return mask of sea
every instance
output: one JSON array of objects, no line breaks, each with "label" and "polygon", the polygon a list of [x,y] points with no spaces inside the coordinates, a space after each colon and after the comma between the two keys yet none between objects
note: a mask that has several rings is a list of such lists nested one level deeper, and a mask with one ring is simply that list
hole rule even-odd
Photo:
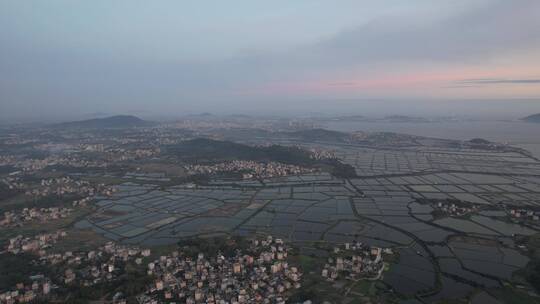
[{"label": "sea", "polygon": [[482,138],[490,141],[507,144],[523,148],[531,152],[535,157],[540,158],[540,123],[531,123],[519,121],[499,121],[483,120],[481,121],[453,121],[431,122],[394,122],[372,121],[337,121],[327,122],[323,124],[324,128],[332,130],[350,132],[355,131],[378,132],[390,132],[429,137],[460,140],[469,140],[475,138]]}]

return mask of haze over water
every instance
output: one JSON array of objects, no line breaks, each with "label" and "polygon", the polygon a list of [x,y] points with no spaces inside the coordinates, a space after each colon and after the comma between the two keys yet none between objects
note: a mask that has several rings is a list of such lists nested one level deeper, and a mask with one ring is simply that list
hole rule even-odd
[{"label": "haze over water", "polygon": [[540,158],[540,124],[522,122],[520,121],[470,121],[448,122],[427,122],[423,123],[407,122],[403,123],[399,122],[355,122],[342,121],[324,123],[324,127],[334,130],[345,131],[394,132],[421,136],[462,140],[469,140],[475,138],[483,138],[492,141],[511,144],[527,149],[531,152],[538,158]]}]

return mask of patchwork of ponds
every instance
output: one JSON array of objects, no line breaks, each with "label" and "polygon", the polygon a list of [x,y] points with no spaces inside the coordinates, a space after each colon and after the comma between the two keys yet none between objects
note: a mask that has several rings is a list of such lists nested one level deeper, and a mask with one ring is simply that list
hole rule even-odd
[{"label": "patchwork of ponds", "polygon": [[[316,250],[307,245],[316,242],[340,243],[358,241],[375,246],[392,247],[399,257],[382,279],[399,294],[420,296],[424,302],[434,302],[442,299],[461,298],[480,286],[488,288],[500,286],[504,281],[511,280],[514,272],[525,267],[529,260],[515,245],[511,238],[517,235],[529,236],[538,233],[536,226],[526,225],[511,221],[504,206],[529,207],[540,207],[540,178],[531,176],[540,172],[537,162],[523,162],[524,157],[518,154],[471,151],[465,152],[430,150],[407,151],[336,147],[337,153],[345,163],[352,164],[361,177],[349,179],[339,179],[325,173],[319,173],[262,180],[216,180],[205,186],[181,185],[162,188],[151,184],[123,183],[113,196],[97,201],[98,211],[77,224],[81,228],[91,228],[109,238],[121,242],[146,245],[172,244],[183,238],[224,234],[248,235],[259,234],[271,234],[296,244],[306,252]],[[482,206],[475,214],[458,217],[435,215],[434,206],[424,203],[426,199],[443,202],[456,201]],[[510,174],[500,175],[513,169],[529,175]]]}]

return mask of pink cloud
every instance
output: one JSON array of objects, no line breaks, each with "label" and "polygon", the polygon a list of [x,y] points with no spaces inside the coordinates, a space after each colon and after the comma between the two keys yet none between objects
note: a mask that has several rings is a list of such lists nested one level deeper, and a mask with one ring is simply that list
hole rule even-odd
[{"label": "pink cloud", "polygon": [[[447,89],[462,90],[469,95],[473,89],[486,93],[486,89],[495,92],[503,86],[503,84],[486,87],[451,87],[457,82],[467,79],[500,78],[518,78],[539,77],[538,73],[529,67],[473,68],[463,67],[459,68],[450,68],[427,71],[407,72],[399,72],[382,75],[375,75],[371,77],[361,76],[351,76],[309,80],[298,80],[274,82],[261,86],[239,91],[241,95],[295,95],[328,93],[343,94],[375,93],[381,95],[391,92],[401,92],[405,93],[418,90],[439,91],[443,94]],[[512,93],[518,95],[522,92],[529,95],[531,84],[527,87],[517,86],[511,89]],[[456,94],[453,91],[450,95]]]}]

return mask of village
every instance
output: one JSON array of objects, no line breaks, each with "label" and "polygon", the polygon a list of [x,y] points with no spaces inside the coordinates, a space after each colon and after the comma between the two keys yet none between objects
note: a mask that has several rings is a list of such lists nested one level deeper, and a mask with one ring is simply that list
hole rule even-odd
[{"label": "village", "polygon": [[186,165],[185,167],[189,175],[209,174],[210,175],[228,172],[236,172],[243,173],[242,177],[245,179],[256,178],[260,179],[285,176],[302,174],[314,172],[314,169],[274,162],[265,163],[252,161],[236,160],[235,161],[225,162],[212,165]]},{"label": "village", "polygon": [[[95,250],[56,253],[51,250],[54,244],[68,235],[65,231],[58,231],[54,233],[39,235],[33,238],[24,238],[20,236],[11,239],[5,251],[15,254],[29,253],[39,256],[35,264],[53,267],[59,271],[58,277],[48,277],[40,272],[32,275],[28,284],[18,283],[11,289],[0,294],[0,303],[12,304],[30,302],[37,299],[61,299],[61,295],[56,294],[55,290],[71,286],[89,286],[117,280],[119,276],[124,275],[128,264],[136,265],[142,269],[146,267],[146,274],[151,280],[145,291],[137,297],[139,303],[157,303],[175,301],[190,303],[285,303],[290,292],[301,287],[302,272],[287,262],[289,248],[282,240],[269,236],[263,239],[253,239],[245,252],[235,248],[233,255],[224,255],[221,251],[210,257],[200,253],[194,258],[181,251],[174,251],[167,255],[162,255],[151,261],[151,250],[109,242]],[[120,293],[115,293],[114,303],[125,303],[125,297]]]},{"label": "village", "polygon": [[460,206],[453,203],[443,202],[439,202],[433,205],[435,212],[445,215],[456,217],[458,217],[473,213],[478,211],[479,207],[475,205]]},{"label": "village", "polygon": [[53,245],[61,239],[67,236],[66,231],[59,231],[55,233],[39,235],[34,238],[24,238],[19,236],[10,240],[6,251],[15,254],[21,254],[28,253],[37,255],[36,264],[51,267],[60,271],[58,277],[48,277],[43,274],[38,273],[29,277],[30,283],[26,285],[22,282],[18,283],[10,290],[0,294],[0,303],[21,303],[30,302],[36,299],[61,300],[63,296],[54,292],[61,287],[78,286],[90,286],[115,280],[126,272],[126,263],[131,262],[141,266],[143,258],[150,257],[151,249],[141,249],[137,247],[121,245],[109,242],[95,250],[87,251],[67,251],[60,253],[53,252]]},{"label": "village", "polygon": [[285,303],[289,291],[300,288],[301,272],[297,267],[290,266],[287,261],[288,247],[279,239],[269,236],[265,239],[259,240],[255,239],[245,254],[238,249],[235,255],[225,256],[221,253],[208,257],[200,252],[195,260],[178,252],[173,252],[171,256],[163,256],[158,260],[148,264],[148,273],[156,278],[155,283],[146,294],[140,298],[140,303],[156,303],[160,300],[193,303]]},{"label": "village", "polygon": [[55,207],[50,207],[48,208],[25,208],[18,212],[16,211],[6,211],[3,218],[0,218],[0,227],[21,227],[27,222],[36,221],[45,222],[51,220],[55,220],[59,219],[66,218],[73,212],[73,208]]},{"label": "village", "polygon": [[52,244],[56,243],[59,239],[67,236],[67,232],[62,230],[58,230],[58,231],[51,233],[40,234],[33,237],[24,237],[20,235],[10,239],[6,249],[6,251],[15,254],[27,252],[34,253],[39,254],[37,255],[42,256],[46,254],[46,249],[52,247]]},{"label": "village", "polygon": [[94,185],[88,181],[71,179],[69,176],[60,178],[46,179],[41,180],[39,187],[25,191],[25,194],[29,196],[40,197],[51,195],[63,195],[72,194],[84,196],[92,196],[97,194],[110,195],[114,192],[114,188],[103,184]]},{"label": "village", "polygon": [[530,220],[535,221],[539,221],[540,217],[539,218],[538,212],[532,211],[534,210],[524,209],[510,209],[509,212],[510,217],[514,218],[515,219]]},{"label": "village", "polygon": [[346,243],[342,246],[334,247],[332,255],[330,256],[321,273],[321,276],[330,282],[341,279],[358,280],[358,279],[377,280],[380,278],[384,270],[384,266],[383,253],[392,256],[393,252],[390,248],[370,247],[358,242],[356,243]]}]

